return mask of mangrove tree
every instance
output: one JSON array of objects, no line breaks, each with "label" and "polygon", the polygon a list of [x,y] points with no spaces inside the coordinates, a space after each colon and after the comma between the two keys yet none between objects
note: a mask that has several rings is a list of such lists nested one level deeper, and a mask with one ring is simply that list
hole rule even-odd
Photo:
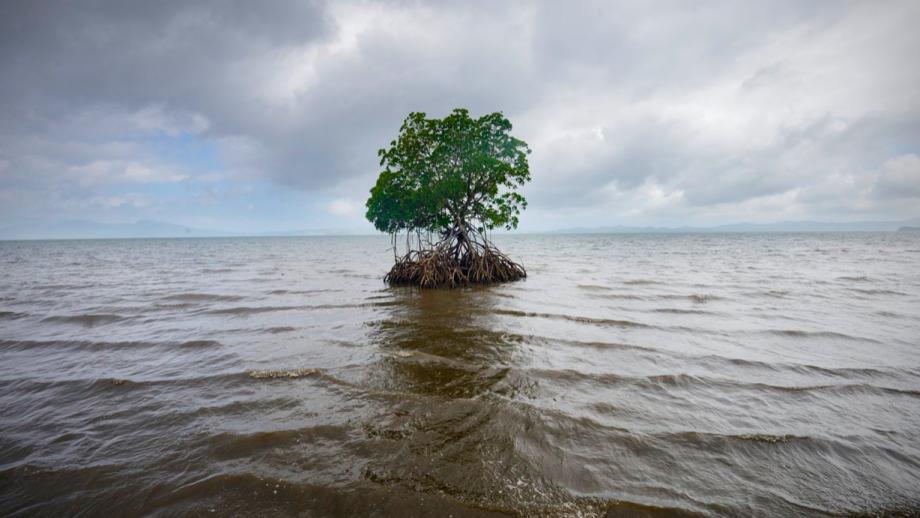
[{"label": "mangrove tree", "polygon": [[[490,242],[489,233],[496,228],[510,230],[517,227],[521,210],[527,207],[526,199],[516,190],[530,180],[527,143],[511,135],[512,124],[499,112],[473,119],[465,109],[456,109],[443,119],[427,118],[425,113],[411,112],[401,126],[398,136],[386,149],[379,150],[381,172],[367,202],[367,217],[378,230],[389,233],[393,239],[395,264],[385,277],[385,282],[430,287],[454,287],[516,280],[527,276],[523,266],[511,260]],[[397,254],[397,245],[405,235],[405,254]]]}]

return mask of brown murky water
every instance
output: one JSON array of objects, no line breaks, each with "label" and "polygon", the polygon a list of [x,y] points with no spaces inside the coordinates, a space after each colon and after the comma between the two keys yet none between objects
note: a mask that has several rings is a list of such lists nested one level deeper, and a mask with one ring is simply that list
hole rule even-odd
[{"label": "brown murky water", "polygon": [[506,236],[499,244],[528,267],[528,280],[503,286],[446,292],[388,288],[379,281],[392,258],[385,238],[263,238],[0,243],[0,516],[64,515],[451,516],[835,515],[920,512],[920,235],[886,234]]}]

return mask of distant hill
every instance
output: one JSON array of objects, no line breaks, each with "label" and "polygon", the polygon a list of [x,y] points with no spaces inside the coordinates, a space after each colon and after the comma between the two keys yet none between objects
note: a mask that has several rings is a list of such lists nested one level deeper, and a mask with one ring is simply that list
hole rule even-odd
[{"label": "distant hill", "polygon": [[585,228],[585,227],[556,230],[554,233],[697,233],[722,232],[726,233],[761,232],[835,232],[858,231],[896,231],[916,225],[920,226],[920,218],[911,220],[889,221],[829,222],[801,221],[795,221],[771,223],[742,223],[705,227],[684,226],[680,227],[653,227],[613,226]]},{"label": "distant hill", "polygon": [[[81,220],[68,220],[56,222],[26,222],[0,227],[0,240],[71,239],[165,238],[188,237],[286,236],[330,236],[369,235],[367,231],[351,229],[303,229],[282,231],[250,233],[198,228],[151,220],[142,220],[132,223],[104,223]],[[565,234],[619,233],[685,233],[806,232],[883,231],[920,232],[920,218],[911,220],[897,221],[873,221],[841,223],[800,221],[763,224],[741,223],[707,227],[683,226],[679,227],[625,226],[585,227],[561,229],[547,232]]]},{"label": "distant hill", "polygon": [[225,232],[188,227],[174,224],[155,221],[141,220],[134,223],[103,223],[80,220],[69,220],[60,222],[44,223],[27,223],[0,228],[0,239],[10,240],[19,239],[93,239],[138,238],[195,237],[214,237],[232,235]]},{"label": "distant hill", "polygon": [[360,231],[344,229],[305,229],[285,231],[249,233],[197,228],[157,221],[141,220],[134,223],[104,223],[82,220],[67,220],[55,222],[27,222],[0,227],[0,240],[84,239],[158,238],[197,237],[285,236],[324,236],[361,234]]}]

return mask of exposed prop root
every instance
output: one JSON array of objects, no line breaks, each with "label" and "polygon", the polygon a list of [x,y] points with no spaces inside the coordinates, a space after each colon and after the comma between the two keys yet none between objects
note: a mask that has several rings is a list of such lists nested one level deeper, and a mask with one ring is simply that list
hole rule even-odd
[{"label": "exposed prop root", "polygon": [[490,244],[467,240],[457,241],[453,238],[447,238],[427,249],[411,250],[403,256],[397,259],[389,273],[384,277],[384,281],[392,285],[411,285],[426,288],[454,288],[468,286],[475,284],[488,284],[518,280],[526,277],[526,271],[522,265],[513,261]]}]

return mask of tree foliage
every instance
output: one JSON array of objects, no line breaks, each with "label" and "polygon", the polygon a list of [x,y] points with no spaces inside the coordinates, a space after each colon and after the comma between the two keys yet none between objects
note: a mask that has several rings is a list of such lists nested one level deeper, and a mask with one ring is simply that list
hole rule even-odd
[{"label": "tree foliage", "polygon": [[[493,113],[473,120],[466,109],[456,109],[444,119],[428,119],[424,113],[412,112],[405,120],[396,139],[378,153],[383,168],[367,202],[367,217],[377,229],[394,235],[394,266],[385,277],[386,282],[427,287],[453,287],[515,280],[527,277],[524,268],[507,257],[489,243],[486,231],[497,228],[512,229],[517,227],[520,212],[528,203],[516,190],[530,180],[527,143],[510,135],[512,124],[500,113]],[[406,232],[407,241],[406,252],[401,258],[396,255],[396,234]],[[415,233],[418,250],[410,248]],[[440,237],[432,243],[431,233]],[[423,244],[423,234],[429,238]]]},{"label": "tree foliage", "polygon": [[531,179],[527,157],[530,151],[526,143],[510,134],[512,125],[499,111],[473,120],[466,109],[456,109],[444,119],[427,118],[425,113],[413,112],[403,122],[397,139],[391,142],[389,148],[379,150],[380,164],[383,168],[367,202],[367,217],[378,230],[394,234],[402,232],[437,232],[443,235],[457,233],[465,235],[472,231],[480,233],[497,228],[512,229],[517,227],[520,212],[528,203],[516,190]]}]

